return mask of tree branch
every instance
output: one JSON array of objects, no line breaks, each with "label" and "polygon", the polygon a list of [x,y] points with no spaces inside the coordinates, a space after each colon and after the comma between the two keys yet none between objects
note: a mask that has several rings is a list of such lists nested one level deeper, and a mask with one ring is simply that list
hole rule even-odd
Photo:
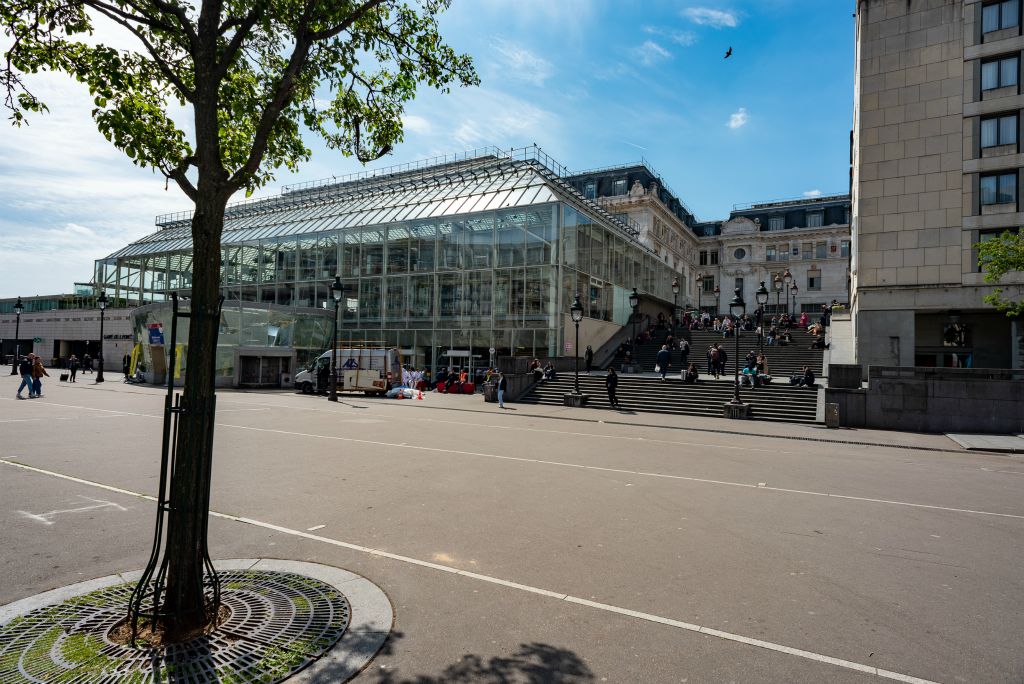
[{"label": "tree branch", "polygon": [[221,34],[231,23],[236,26],[234,34],[231,39],[214,70],[214,77],[218,82],[224,78],[252,28],[262,15],[263,8],[262,3],[258,2],[244,18],[225,22],[220,29]]},{"label": "tree branch", "polygon": [[191,49],[194,50],[198,43],[198,35],[195,29],[192,25],[185,10],[175,2],[168,2],[165,0],[152,0],[153,4],[162,12],[175,17],[189,42]]},{"label": "tree branch", "polygon": [[337,35],[351,27],[355,22],[371,10],[382,4],[386,0],[366,0],[363,4],[356,8],[348,18],[337,26],[310,34],[311,40],[315,42],[329,39]]}]

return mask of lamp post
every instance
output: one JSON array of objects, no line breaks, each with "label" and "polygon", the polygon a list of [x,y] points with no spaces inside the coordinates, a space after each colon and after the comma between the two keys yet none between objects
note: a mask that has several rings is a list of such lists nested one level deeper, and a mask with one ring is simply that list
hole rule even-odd
[{"label": "lamp post", "polygon": [[714,294],[716,303],[715,306],[715,316],[717,317],[719,312],[720,294],[720,288],[717,284],[714,289]]},{"label": "lamp post", "polygon": [[696,277],[696,281],[698,293],[698,316],[702,315],[701,298],[704,278],[703,273],[698,273]]},{"label": "lamp post", "polygon": [[673,294],[673,301],[674,303],[672,317],[672,322],[671,331],[674,338],[676,329],[676,319],[678,312],[678,295],[680,288],[679,282],[677,277],[674,277],[671,286]]},{"label": "lamp post", "polygon": [[793,300],[792,307],[793,313],[791,317],[795,316],[796,310],[796,304],[795,300],[798,293],[798,285],[794,282],[791,287],[790,290],[792,294]]},{"label": "lamp post", "polygon": [[[755,297],[758,304],[762,309],[762,311],[768,300],[769,296],[769,292],[765,286],[765,281],[760,281],[760,287],[756,292]],[[764,317],[762,312],[762,319],[759,325],[760,330],[759,339],[759,350],[763,355],[763,348],[764,330],[763,321]]]},{"label": "lamp post", "polygon": [[[633,323],[632,328],[632,337],[630,345],[630,349],[635,353],[636,333],[636,319],[638,312],[639,301],[640,297],[636,287],[634,287],[631,294],[629,296],[629,303],[631,307]],[[630,367],[635,363],[635,358],[631,358]],[[635,354],[631,354],[631,356],[635,356]]]},{"label": "lamp post", "polygon": [[108,301],[105,291],[102,291],[97,301],[100,309],[100,333],[99,356],[99,363],[97,373],[95,379],[95,383],[100,383],[104,382],[104,353],[103,349],[104,341],[104,333],[105,311]]},{"label": "lamp post", "polygon": [[[742,405],[743,403],[740,398],[739,391],[739,326],[735,327],[735,346],[734,367],[735,372],[734,385],[734,395],[733,399],[730,403],[734,405]],[[736,288],[734,291],[734,296],[730,303],[730,312],[735,320],[741,318],[745,312],[745,303],[742,297],[740,289]]]},{"label": "lamp post", "polygon": [[334,402],[338,402],[337,391],[337,370],[336,366],[337,344],[337,335],[339,306],[343,294],[344,288],[340,280],[340,276],[336,275],[335,279],[330,288],[334,304],[334,316],[332,336],[332,348],[330,363],[330,375],[328,400]]},{"label": "lamp post", "polygon": [[15,352],[10,375],[18,375],[18,365],[20,353],[20,317],[24,309],[21,297],[19,296],[15,304],[14,309],[16,316],[16,318]]},{"label": "lamp post", "polygon": [[786,313],[790,313],[789,304],[789,297],[788,292],[790,288],[790,285],[794,278],[788,268],[784,272],[782,277],[784,286],[787,291],[787,309]]},{"label": "lamp post", "polygon": [[575,345],[574,349],[575,367],[574,394],[580,395],[579,380],[579,326],[583,316],[583,307],[580,301],[579,294],[576,294],[570,308],[571,318],[575,325]]},{"label": "lamp post", "polygon": [[773,288],[776,294],[776,315],[780,313],[780,296],[782,291],[783,285],[782,279],[780,274],[776,274],[773,280]]}]

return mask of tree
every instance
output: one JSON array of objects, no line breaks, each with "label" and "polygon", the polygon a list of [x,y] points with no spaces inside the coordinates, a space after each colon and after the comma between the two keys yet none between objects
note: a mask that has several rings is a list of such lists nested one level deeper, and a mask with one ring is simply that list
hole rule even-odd
[{"label": "tree", "polygon": [[[979,264],[984,273],[984,281],[991,284],[997,284],[1004,276],[1013,271],[1024,272],[1024,229],[1015,233],[1008,230],[1000,235],[982,242],[977,245]],[[984,301],[1002,311],[1009,317],[1024,317],[1024,299],[1016,300],[1005,297],[1001,288],[996,288],[991,295],[985,296]]]},{"label": "tree", "polygon": [[[220,248],[226,203],[239,189],[250,193],[273,178],[275,168],[293,169],[311,155],[300,134],[305,128],[322,137],[330,147],[365,163],[387,154],[403,136],[401,114],[421,82],[447,93],[452,84],[475,85],[479,81],[470,57],[458,54],[441,40],[436,20],[451,0],[34,0],[3,0],[0,9],[7,45],[0,80],[14,125],[48,108],[29,88],[30,74],[43,70],[64,72],[88,87],[95,105],[91,113],[100,132],[139,166],[153,168],[178,185],[194,204],[192,223],[194,266],[186,380],[183,392],[166,552],[169,559],[165,607],[174,617],[161,626],[170,638],[193,632],[208,623],[203,597],[201,540],[205,540],[214,426],[214,364],[219,322]],[[136,42],[136,51],[116,50],[91,37],[98,21],[105,21]]]}]

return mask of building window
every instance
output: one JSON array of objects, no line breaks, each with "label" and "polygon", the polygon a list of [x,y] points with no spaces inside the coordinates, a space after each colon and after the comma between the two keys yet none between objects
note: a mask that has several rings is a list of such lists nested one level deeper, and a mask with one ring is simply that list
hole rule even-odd
[{"label": "building window", "polygon": [[821,291],[821,270],[809,270],[807,276],[807,291]]},{"label": "building window", "polygon": [[766,261],[772,262],[776,260],[776,248],[774,245],[766,246]]},{"label": "building window", "polygon": [[625,179],[616,179],[613,184],[613,194],[617,196],[621,195],[625,195],[627,191],[627,186],[626,188],[627,180]]},{"label": "building window", "polygon": [[999,228],[995,229],[987,229],[978,231],[978,241],[976,244],[973,258],[976,271],[980,273],[985,271],[979,260],[976,248],[978,245],[999,237],[1008,231],[1012,233],[1014,229],[1010,228]]},{"label": "building window", "polygon": [[981,120],[981,147],[986,148],[1017,143],[1018,116],[1014,113],[1013,115],[994,117]]},{"label": "building window", "polygon": [[769,231],[776,231],[785,229],[785,224],[784,217],[769,217]]},{"label": "building window", "polygon": [[1004,0],[1000,2],[995,2],[984,6],[983,11],[983,32],[987,33],[1017,26],[1019,22],[1019,0]]},{"label": "building window", "polygon": [[699,265],[703,266],[708,265],[708,252],[705,250],[701,250],[699,253]]},{"label": "building window", "polygon": [[744,284],[744,279],[741,277],[736,277],[734,283],[734,287],[739,290],[742,295]]},{"label": "building window", "polygon": [[842,240],[840,244],[840,256],[843,258],[848,258],[850,255],[850,241],[846,240]]},{"label": "building window", "polygon": [[711,251],[709,255],[710,257],[710,265],[717,265],[719,262],[719,252],[717,249]]},{"label": "building window", "polygon": [[1016,85],[1018,81],[1018,68],[1019,60],[1018,56],[1012,56],[985,62],[981,64],[982,76],[982,90],[989,90]]},{"label": "building window", "polygon": [[742,260],[746,256],[746,252],[744,248],[737,248],[734,252],[734,258],[737,260]]},{"label": "building window", "polygon": [[804,260],[810,260],[813,256],[813,246],[811,242],[802,243],[802,252]]},{"label": "building window", "polygon": [[980,186],[981,202],[982,206],[989,205],[1015,203],[1017,192],[1017,172],[982,176],[980,180]]},{"label": "building window", "polygon": [[825,242],[820,242],[815,244],[815,259],[823,259],[827,258],[826,250],[827,246]]},{"label": "building window", "polygon": [[705,275],[702,283],[703,291],[707,293],[713,292],[715,285],[714,278],[709,276]]},{"label": "building window", "polygon": [[584,195],[586,199],[596,199],[596,181],[587,181],[584,186]]},{"label": "building window", "polygon": [[778,253],[777,253],[779,261],[789,261],[789,243],[781,243],[778,248]]},{"label": "building window", "polygon": [[823,212],[808,212],[807,215],[807,227],[821,227],[823,224]]}]

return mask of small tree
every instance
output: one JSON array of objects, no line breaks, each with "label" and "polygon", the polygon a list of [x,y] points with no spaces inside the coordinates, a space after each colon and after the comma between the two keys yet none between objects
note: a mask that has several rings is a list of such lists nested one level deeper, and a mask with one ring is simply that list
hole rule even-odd
[{"label": "small tree", "polygon": [[[996,284],[1011,271],[1024,272],[1024,229],[1017,232],[1007,231],[999,236],[979,243],[977,247],[978,251],[979,265],[983,270],[985,283]],[[1004,296],[1002,289],[998,288],[984,298],[985,302],[1006,313],[1008,317],[1024,317],[1024,299],[1014,300]]]},{"label": "small tree", "polygon": [[[328,146],[365,163],[387,154],[403,135],[401,114],[421,81],[446,93],[452,84],[467,86],[479,83],[471,59],[443,44],[436,21],[451,0],[16,0],[3,0],[0,10],[7,46],[0,76],[13,123],[20,126],[30,112],[43,113],[47,106],[31,92],[26,75],[43,70],[62,71],[88,87],[96,107],[91,112],[100,132],[139,166],[153,168],[178,185],[193,203],[192,234],[194,248],[191,316],[185,381],[167,540],[168,571],[165,610],[174,616],[163,627],[170,639],[200,629],[208,622],[203,599],[201,539],[205,539],[214,425],[213,406],[222,230],[226,203],[239,190],[250,192],[272,179],[275,168],[294,169],[311,155],[301,136],[303,127],[321,136]],[[137,51],[116,50],[88,38],[100,16],[137,40]]]}]

